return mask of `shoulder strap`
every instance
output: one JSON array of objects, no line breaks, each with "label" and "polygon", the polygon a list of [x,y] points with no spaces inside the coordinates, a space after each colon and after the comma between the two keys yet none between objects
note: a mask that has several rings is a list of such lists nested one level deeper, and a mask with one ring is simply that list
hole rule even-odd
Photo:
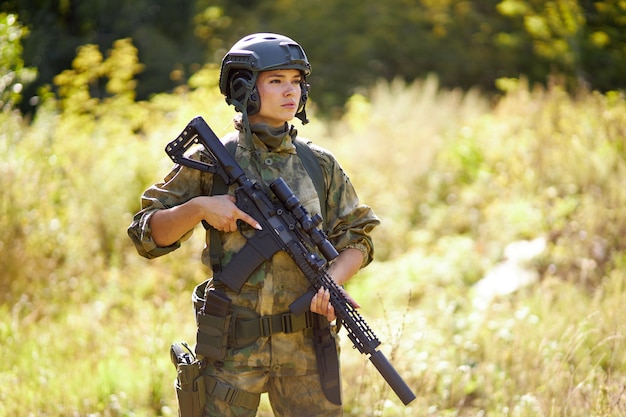
[{"label": "shoulder strap", "polygon": [[321,215],[324,220],[326,219],[326,205],[327,195],[323,172],[319,161],[310,147],[310,141],[307,142],[297,138],[294,142],[297,153],[303,164],[316,189],[320,203]]},{"label": "shoulder strap", "polygon": [[[294,142],[297,154],[304,166],[315,187],[319,199],[322,219],[326,220],[326,205],[327,195],[323,172],[319,161],[312,150],[309,145],[311,142],[296,138]],[[213,273],[221,271],[222,245],[221,239],[217,230],[204,223],[205,228],[209,229],[210,233],[210,241],[209,252]],[[228,191],[228,187],[219,175],[214,175],[209,195],[217,195],[224,194]],[[224,146],[231,155],[235,155],[238,143],[238,135],[233,135],[224,141]]]},{"label": "shoulder strap", "polygon": [[[310,146],[311,141],[307,141],[297,138],[294,142],[298,156],[301,160],[316,189],[320,203],[321,215],[326,220],[326,207],[327,193],[322,168],[320,163]],[[213,178],[213,185],[210,191],[209,195],[225,194],[228,188],[219,175]],[[238,142],[238,136],[232,136],[225,141],[224,145],[231,155],[235,155]]]},{"label": "shoulder strap", "polygon": [[[214,274],[222,270],[222,258],[223,254],[222,243],[219,233],[216,229],[203,222],[205,228],[209,230],[210,236],[209,253],[211,265]],[[228,190],[228,187],[220,175],[213,175],[212,184],[208,194],[209,196],[216,195],[226,194]],[[235,155],[238,142],[238,137],[235,135],[229,137],[224,144],[225,147],[231,155]]]}]

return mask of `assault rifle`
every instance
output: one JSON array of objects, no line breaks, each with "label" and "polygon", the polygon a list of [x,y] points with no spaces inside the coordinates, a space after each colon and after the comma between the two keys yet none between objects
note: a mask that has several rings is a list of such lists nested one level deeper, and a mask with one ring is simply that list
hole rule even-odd
[{"label": "assault rifle", "polygon": [[[326,272],[326,264],[338,256],[338,252],[318,227],[323,219],[317,214],[311,217],[282,177],[275,180],[269,186],[280,202],[274,203],[265,192],[260,184],[249,179],[233,157],[202,118],[197,116],[186,127],[180,135],[166,146],[166,152],[175,163],[220,176],[226,185],[236,184],[236,205],[255,219],[261,226],[263,230],[256,230],[240,221],[239,231],[247,238],[246,244],[214,278],[222,282],[234,291],[239,292],[247,279],[260,264],[281,250],[288,253],[310,282],[313,289],[290,305],[290,310],[295,314],[302,314],[308,309],[312,295],[322,287],[330,292],[330,301],[338,318],[343,324],[355,348],[366,355],[405,405],[409,404],[416,396],[381,351],[376,349],[381,343],[365,321],[347,299],[343,291]],[[189,158],[185,153],[195,145],[201,145],[210,157],[209,163]],[[309,248],[317,248],[323,257]]]}]

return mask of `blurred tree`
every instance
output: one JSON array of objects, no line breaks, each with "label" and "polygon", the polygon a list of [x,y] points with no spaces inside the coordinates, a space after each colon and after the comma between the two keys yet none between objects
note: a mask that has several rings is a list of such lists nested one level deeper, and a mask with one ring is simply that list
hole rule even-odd
[{"label": "blurred tree", "polygon": [[39,72],[35,85],[26,94],[36,95],[35,87],[51,83],[55,75],[70,67],[79,46],[87,44],[97,45],[101,50],[110,49],[116,39],[132,38],[139,51],[139,60],[145,63],[145,68],[138,78],[137,94],[139,98],[147,98],[151,93],[166,91],[177,85],[184,84],[190,72],[189,68],[204,61],[205,49],[193,34],[194,30],[195,0],[189,0],[135,0],[131,1],[119,0],[95,1],[61,0],[57,1],[37,0],[5,0],[0,5],[0,11],[17,13],[22,24],[29,28],[30,34],[25,40],[23,58],[26,64],[37,67]]},{"label": "blurred tree", "polygon": [[[626,79],[623,75],[626,71],[626,2],[617,0],[595,1],[560,0],[549,1],[535,0],[503,0],[497,6],[499,12],[505,17],[517,22],[517,31],[510,34],[516,38],[516,44],[532,44],[531,55],[523,58],[534,63],[534,71],[530,74],[533,81],[544,81],[550,73],[555,73],[566,78],[570,87],[574,89],[582,84],[603,91],[626,88]],[[503,40],[507,36],[502,34]]]},{"label": "blurred tree", "polygon": [[[361,1],[355,0],[320,0],[304,3],[291,0],[276,2],[261,2],[254,12],[257,24],[256,29],[281,32],[293,37],[303,45],[313,65],[312,86],[312,98],[325,109],[342,106],[346,99],[360,88],[370,85],[378,78],[390,80],[398,76],[410,82],[432,72],[437,73],[444,86],[469,88],[478,85],[490,90],[494,88],[494,80],[516,70],[521,56],[511,54],[503,61],[508,44],[497,44],[492,35],[498,30],[504,31],[513,24],[504,20],[496,11],[497,0],[477,1],[449,0],[444,1],[414,0]],[[243,9],[244,1],[234,1],[228,10]]]},{"label": "blurred tree", "polygon": [[576,0],[536,1],[504,0],[497,6],[502,15],[517,20],[522,23],[522,29],[526,35],[526,42],[532,44],[532,52],[542,66],[536,74],[542,79],[551,71],[572,76],[574,79],[582,73],[581,62],[581,44],[583,33],[583,29],[586,23],[584,12]]},{"label": "blurred tree", "polygon": [[593,87],[604,91],[626,88],[626,34],[626,2],[615,0],[608,0],[604,1],[582,1],[585,12],[587,24],[585,28],[584,37],[581,49],[582,74],[585,80]]},{"label": "blurred tree", "polygon": [[20,21],[30,29],[30,35],[24,42],[24,63],[39,68],[39,77],[29,92],[33,94],[36,86],[52,82],[53,76],[70,67],[78,46],[86,44],[98,45],[101,50],[109,49],[116,39],[131,38],[145,67],[137,79],[137,97],[143,99],[156,92],[163,92],[186,83],[190,75],[200,69],[203,62],[219,63],[227,48],[245,34],[262,31],[283,33],[302,43],[313,66],[311,80],[313,101],[320,106],[318,113],[334,114],[336,110],[342,111],[346,99],[381,78],[388,80],[398,77],[409,82],[435,72],[444,88],[480,86],[485,91],[496,91],[496,79],[524,75],[532,82],[545,82],[554,72],[567,78],[572,89],[582,82],[602,91],[626,88],[626,3],[621,0],[388,0],[317,0],[305,2],[259,0],[115,0],[84,2],[76,0],[3,0],[0,11],[18,13]]},{"label": "blurred tree", "polygon": [[71,114],[96,113],[94,108],[101,103],[100,97],[110,96],[119,101],[127,98],[129,102],[134,102],[136,82],[135,76],[141,72],[143,65],[138,62],[137,51],[130,39],[122,39],[115,42],[106,59],[105,60],[97,45],[88,44],[80,47],[70,69],[65,70],[54,78],[54,82],[58,87],[60,102],[64,109]]},{"label": "blurred tree", "polygon": [[21,101],[24,86],[34,81],[36,74],[36,69],[23,66],[24,62],[22,58],[22,48],[21,41],[27,30],[19,24],[16,16],[12,14],[0,13],[0,109],[5,109],[13,107]]}]

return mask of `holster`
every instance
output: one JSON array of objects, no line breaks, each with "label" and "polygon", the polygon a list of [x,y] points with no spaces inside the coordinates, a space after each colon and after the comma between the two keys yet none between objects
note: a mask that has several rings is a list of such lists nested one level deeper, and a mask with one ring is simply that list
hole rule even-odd
[{"label": "holster", "polygon": [[197,359],[187,344],[183,342],[172,344],[170,351],[171,359],[177,370],[177,377],[175,381],[175,389],[177,396],[179,407],[179,417],[202,417],[204,407],[206,403],[205,381],[202,372],[204,367],[202,362]]},{"label": "holster", "polygon": [[341,381],[339,363],[339,358],[335,339],[331,333],[330,325],[327,319],[323,316],[314,313],[314,344],[320,379],[322,389],[327,399],[331,402],[338,405],[342,405],[341,390]]}]

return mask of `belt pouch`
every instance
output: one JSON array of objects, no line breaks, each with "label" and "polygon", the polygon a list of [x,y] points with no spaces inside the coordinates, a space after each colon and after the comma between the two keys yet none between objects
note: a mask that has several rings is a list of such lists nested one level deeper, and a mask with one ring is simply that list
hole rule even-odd
[{"label": "belt pouch", "polygon": [[206,288],[204,307],[197,314],[196,318],[198,327],[197,334],[197,341],[195,349],[196,354],[200,355],[213,360],[223,360],[226,356],[228,345],[228,338],[231,332],[232,312],[231,305],[231,301],[228,297],[212,288]]}]

